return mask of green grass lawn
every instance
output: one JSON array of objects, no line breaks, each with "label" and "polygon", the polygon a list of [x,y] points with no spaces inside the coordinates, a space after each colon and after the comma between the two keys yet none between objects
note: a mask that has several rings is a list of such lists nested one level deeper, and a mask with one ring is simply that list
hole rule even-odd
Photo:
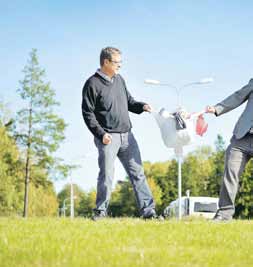
[{"label": "green grass lawn", "polygon": [[140,219],[108,219],[98,222],[94,222],[87,219],[58,219],[54,218],[44,219],[20,219],[0,218],[0,267],[33,267],[40,266],[47,267],[108,266],[125,266],[129,267],[140,266],[169,266],[196,267],[214,266],[221,267],[225,266],[242,267],[253,266],[253,221],[234,221],[230,223],[214,223],[201,220],[186,220],[179,222],[175,220],[169,221],[144,221]]}]

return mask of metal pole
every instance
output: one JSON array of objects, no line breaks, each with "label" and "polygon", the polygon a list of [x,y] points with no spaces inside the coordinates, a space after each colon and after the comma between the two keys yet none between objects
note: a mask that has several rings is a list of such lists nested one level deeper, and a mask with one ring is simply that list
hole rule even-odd
[{"label": "metal pole", "polygon": [[63,204],[63,215],[64,219],[66,214],[65,213],[66,208],[65,205],[65,203],[66,199],[64,199]]},{"label": "metal pole", "polygon": [[183,147],[176,147],[174,150],[176,157],[177,155],[178,167],[178,220],[181,220],[182,216],[182,209],[181,205],[182,201],[181,202],[182,190],[182,173],[181,169],[183,153]]},{"label": "metal pole", "polygon": [[178,156],[178,194],[179,204],[178,215],[178,219],[181,220],[182,216],[182,209],[181,202],[182,204],[181,198],[182,194],[181,190],[182,186],[181,184],[182,178],[181,169],[181,165],[182,161],[181,156]]},{"label": "metal pole", "polygon": [[70,178],[70,216],[72,220],[74,217],[74,196],[72,178]]}]

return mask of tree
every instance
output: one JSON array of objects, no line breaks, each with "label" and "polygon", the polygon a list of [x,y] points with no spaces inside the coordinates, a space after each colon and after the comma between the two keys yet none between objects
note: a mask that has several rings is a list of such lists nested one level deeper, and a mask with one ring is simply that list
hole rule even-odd
[{"label": "tree", "polygon": [[[170,179],[168,176],[168,169],[171,165],[171,161],[161,162],[156,162],[152,164],[151,163],[146,161],[143,165],[144,165],[144,171],[149,183],[152,192],[156,203],[156,208],[159,213],[163,210],[166,205],[167,201],[167,198],[171,189],[173,190]],[[152,183],[153,185],[154,183],[154,189],[153,187]]]},{"label": "tree", "polygon": [[[114,217],[127,216],[133,217],[134,216],[139,216],[140,212],[137,203],[133,187],[128,177],[123,181],[118,181],[118,182],[115,189],[112,193],[110,203],[108,210],[109,214]],[[153,178],[146,178],[157,206],[161,205],[161,200],[162,192],[160,188],[155,182]]]},{"label": "tree", "polygon": [[128,177],[128,179],[124,181],[119,181],[115,189],[112,194],[110,203],[108,211],[109,214],[115,217],[124,216],[131,216],[131,217],[140,215],[139,214],[139,212],[132,185]]},{"label": "tree", "polygon": [[30,189],[29,193],[30,193],[29,214],[29,216],[34,216],[38,217],[47,216],[56,216],[58,211],[58,202],[56,194],[54,190],[53,184],[51,181],[47,181],[47,183],[43,185],[31,183]]},{"label": "tree", "polygon": [[235,216],[237,217],[251,219],[253,218],[253,178],[252,180],[253,174],[253,160],[251,160],[246,166],[245,170],[240,178],[240,184],[236,200]]},{"label": "tree", "polygon": [[[86,194],[78,185],[74,184],[73,183],[74,199],[74,203],[75,211],[74,209],[75,216],[82,215],[82,209],[80,206],[83,200],[84,199],[86,198]],[[70,201],[70,192],[71,188],[70,184],[68,184],[59,192],[57,197],[59,202],[59,208],[62,208],[64,200],[69,207]],[[66,215],[69,216],[70,214],[70,209],[66,209]],[[69,201],[66,201],[67,200]]]},{"label": "tree", "polygon": [[93,189],[86,193],[80,198],[79,206],[77,210],[79,216],[90,217],[92,216],[93,209],[95,208],[96,198],[96,191],[97,190]]},{"label": "tree", "polygon": [[[161,192],[161,204],[157,206],[157,209],[160,214],[164,209],[164,208],[168,206],[170,202],[176,198],[177,194],[177,171],[178,169],[176,160],[172,159],[174,160],[163,162],[159,162],[153,163],[150,169],[150,172],[146,174],[150,178],[152,177],[159,188],[160,188]],[[145,169],[145,164],[144,167]]]},{"label": "tree", "polygon": [[15,137],[22,151],[23,159],[25,163],[25,169],[24,173],[25,181],[24,209],[23,216],[28,217],[29,183],[31,179],[35,180],[37,178],[32,176],[33,170],[35,168],[39,168],[45,172],[46,177],[51,177],[56,175],[55,171],[65,169],[61,165],[61,160],[53,157],[53,153],[58,149],[61,142],[64,138],[64,131],[66,127],[64,120],[60,118],[54,113],[53,108],[59,104],[54,100],[55,96],[55,93],[48,82],[44,82],[45,71],[40,68],[37,57],[37,51],[33,49],[27,64],[24,69],[24,78],[20,83],[21,86],[18,90],[20,96],[24,101],[26,106],[20,110],[17,114],[15,133]]},{"label": "tree", "polygon": [[149,185],[151,191],[157,208],[161,206],[162,202],[162,191],[160,187],[156,183],[154,179],[155,178],[148,178],[147,181]]},{"label": "tree", "polygon": [[11,116],[11,112],[9,108],[8,108],[6,103],[4,103],[1,99],[0,101],[0,125],[3,127],[5,127],[5,129],[9,129],[9,128],[13,123],[13,118]]},{"label": "tree", "polygon": [[17,147],[14,141],[11,137],[7,132],[5,127],[0,124],[0,184],[0,215],[9,215],[21,212],[22,208],[23,188],[21,183],[20,183],[23,178],[23,172],[22,174],[23,164],[19,158],[19,152]]},{"label": "tree", "polygon": [[212,152],[211,148],[207,146],[203,146],[198,148],[194,151],[190,153],[185,157],[182,168],[182,192],[185,192],[189,188],[191,195],[196,196],[209,196],[209,191],[208,193],[207,187],[212,170],[212,166],[209,160],[210,156]]},{"label": "tree", "polygon": [[207,189],[209,193],[210,196],[217,197],[219,196],[219,193],[221,181],[223,177],[224,170],[225,154],[225,142],[221,135],[217,135],[217,140],[215,141],[216,151],[212,153],[211,157],[209,159],[212,165],[212,171],[208,182]]}]

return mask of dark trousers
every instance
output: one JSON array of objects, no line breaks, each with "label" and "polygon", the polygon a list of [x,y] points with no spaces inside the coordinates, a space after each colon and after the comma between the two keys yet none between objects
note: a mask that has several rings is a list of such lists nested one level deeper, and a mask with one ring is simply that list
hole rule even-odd
[{"label": "dark trousers", "polygon": [[235,209],[235,200],[238,189],[239,183],[239,179],[241,175],[244,170],[247,163],[253,155],[253,134],[248,134],[241,139],[237,139],[234,137],[232,137],[231,142],[226,151],[225,166],[224,173],[219,199],[219,209],[218,213],[225,217],[229,218],[233,216]]}]

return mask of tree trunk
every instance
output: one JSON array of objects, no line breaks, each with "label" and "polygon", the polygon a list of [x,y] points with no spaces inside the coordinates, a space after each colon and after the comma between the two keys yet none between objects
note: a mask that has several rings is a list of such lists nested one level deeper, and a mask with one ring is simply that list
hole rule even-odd
[{"label": "tree trunk", "polygon": [[25,187],[24,204],[24,208],[23,215],[25,218],[28,217],[29,198],[29,191],[30,173],[30,155],[31,137],[32,117],[32,110],[30,107],[29,114],[29,125],[28,134],[27,149],[26,160],[25,177]]}]

